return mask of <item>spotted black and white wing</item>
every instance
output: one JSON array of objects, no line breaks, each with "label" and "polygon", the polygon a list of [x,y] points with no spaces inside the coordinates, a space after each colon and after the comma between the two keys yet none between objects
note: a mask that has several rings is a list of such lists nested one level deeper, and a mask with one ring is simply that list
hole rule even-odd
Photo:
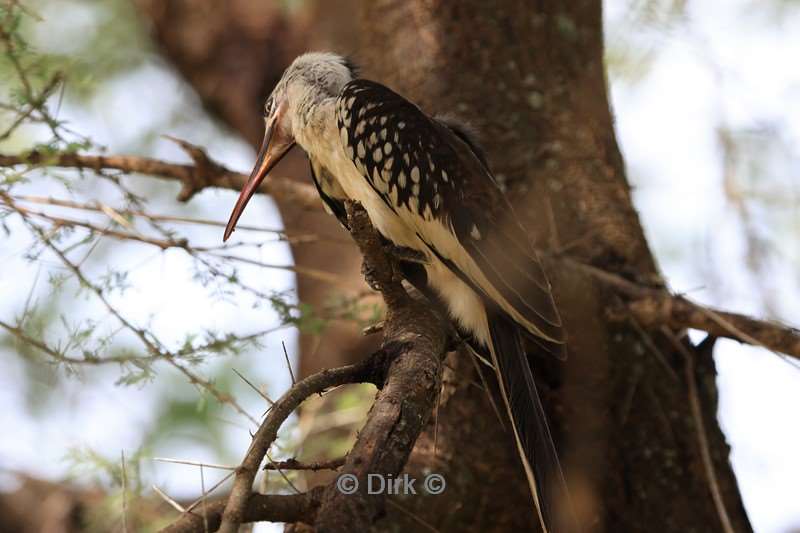
[{"label": "spotted black and white wing", "polygon": [[523,229],[517,220],[510,205],[492,177],[485,162],[462,131],[428,116],[413,104],[384,86],[371,81],[358,79],[346,84],[337,102],[337,121],[345,149],[360,172],[388,206],[416,230],[417,234],[448,267],[477,292],[498,305],[530,334],[553,346],[563,343],[561,323],[552,298],[548,281]]}]

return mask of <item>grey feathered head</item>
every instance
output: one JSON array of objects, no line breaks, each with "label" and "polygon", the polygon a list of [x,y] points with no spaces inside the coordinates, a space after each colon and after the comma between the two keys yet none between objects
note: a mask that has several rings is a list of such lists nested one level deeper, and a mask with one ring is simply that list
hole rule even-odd
[{"label": "grey feathered head", "polygon": [[315,52],[298,56],[286,70],[264,105],[265,134],[255,167],[241,193],[232,213],[225,231],[224,240],[228,239],[247,203],[267,174],[289,150],[295,143],[297,128],[304,127],[310,119],[313,108],[324,101],[338,96],[344,86],[356,77],[356,69],[350,61],[342,56],[333,53]]},{"label": "grey feathered head", "polygon": [[[269,105],[274,106],[276,101],[285,97],[291,99],[303,99],[308,96],[312,96],[317,99],[338,96],[345,84],[354,79],[356,74],[354,65],[347,59],[334,53],[314,52],[302,55],[296,58],[286,70],[267,101],[265,107],[265,114],[269,115]],[[301,102],[289,102],[296,105]]]}]

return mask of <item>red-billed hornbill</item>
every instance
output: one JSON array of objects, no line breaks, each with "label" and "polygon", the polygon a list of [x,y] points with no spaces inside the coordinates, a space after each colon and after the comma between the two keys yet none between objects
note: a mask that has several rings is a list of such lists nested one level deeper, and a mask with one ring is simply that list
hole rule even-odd
[{"label": "red-billed hornbill", "polygon": [[555,499],[569,498],[523,344],[525,336],[556,355],[563,354],[564,335],[548,281],[533,248],[472,138],[460,126],[430,117],[412,103],[381,84],[358,78],[351,63],[341,56],[325,53],[311,53],[298,57],[286,71],[266,103],[264,111],[266,132],[257,163],[235,206],[224,235],[227,241],[247,202],[269,171],[297,142],[310,157],[313,179],[325,205],[347,227],[344,200],[356,200],[364,207],[374,227],[395,247],[412,249],[425,259],[402,263],[408,280],[425,294],[444,304],[456,326],[475,350],[492,360],[540,521],[545,531],[555,530]]}]

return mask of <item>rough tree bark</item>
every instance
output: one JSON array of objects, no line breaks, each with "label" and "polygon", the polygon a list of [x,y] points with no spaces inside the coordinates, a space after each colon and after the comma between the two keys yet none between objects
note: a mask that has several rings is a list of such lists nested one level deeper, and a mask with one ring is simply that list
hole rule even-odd
[{"label": "rough tree bark", "polygon": [[[368,76],[384,82],[420,103],[429,112],[453,113],[470,121],[478,131],[496,175],[508,189],[539,246],[648,284],[662,282],[633,207],[609,109],[603,61],[601,1],[459,0],[363,0],[359,52]],[[589,531],[662,531],[666,532],[721,530],[720,514],[713,501],[688,397],[687,375],[695,381],[721,499],[735,531],[751,531],[728,460],[729,450],[716,419],[715,369],[709,351],[685,345],[697,363],[684,373],[684,355],[662,333],[646,333],[633,321],[612,320],[606,313],[613,296],[584,277],[576,278],[567,271],[551,271],[551,277],[568,332],[570,359],[564,364],[542,359],[535,361],[579,517]],[[452,355],[438,416],[438,442],[433,446],[433,428],[418,442],[407,469],[413,473],[429,469],[444,474],[449,486],[443,495],[405,498],[398,501],[417,518],[390,509],[377,530],[420,530],[420,518],[440,531],[523,531],[537,528],[510,438],[501,428],[483,392],[467,383],[475,378],[468,358]],[[320,34],[255,0],[220,3],[209,0],[138,1],[151,20],[164,50],[217,115],[253,143],[259,137],[258,108],[282,67],[308,42],[320,43]],[[293,217],[289,206],[280,206],[289,229],[316,230],[333,224]],[[331,266],[331,254],[295,249],[298,264]],[[355,253],[343,257],[337,248],[338,272],[356,274],[359,262]],[[257,20],[272,21],[287,38],[272,49],[271,25]],[[314,301],[321,292],[300,280],[301,297]],[[326,345],[351,345],[346,332]],[[192,32],[190,42],[206,44],[188,49],[183,32]],[[367,354],[368,350],[355,346],[349,354]],[[306,373],[316,367],[304,358]]]}]

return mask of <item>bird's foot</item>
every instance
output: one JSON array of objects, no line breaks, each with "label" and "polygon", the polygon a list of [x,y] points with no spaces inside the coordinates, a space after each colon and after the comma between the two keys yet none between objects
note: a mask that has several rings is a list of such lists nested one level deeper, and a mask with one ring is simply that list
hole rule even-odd
[{"label": "bird's foot", "polygon": [[404,261],[421,264],[427,264],[428,260],[425,254],[414,249],[400,246],[398,246],[390,242],[383,243],[383,248],[386,253],[399,261]]},{"label": "bird's foot", "polygon": [[370,264],[366,261],[362,261],[362,265],[361,272],[367,284],[372,290],[377,291],[381,291],[381,284],[378,280],[380,276]]}]

